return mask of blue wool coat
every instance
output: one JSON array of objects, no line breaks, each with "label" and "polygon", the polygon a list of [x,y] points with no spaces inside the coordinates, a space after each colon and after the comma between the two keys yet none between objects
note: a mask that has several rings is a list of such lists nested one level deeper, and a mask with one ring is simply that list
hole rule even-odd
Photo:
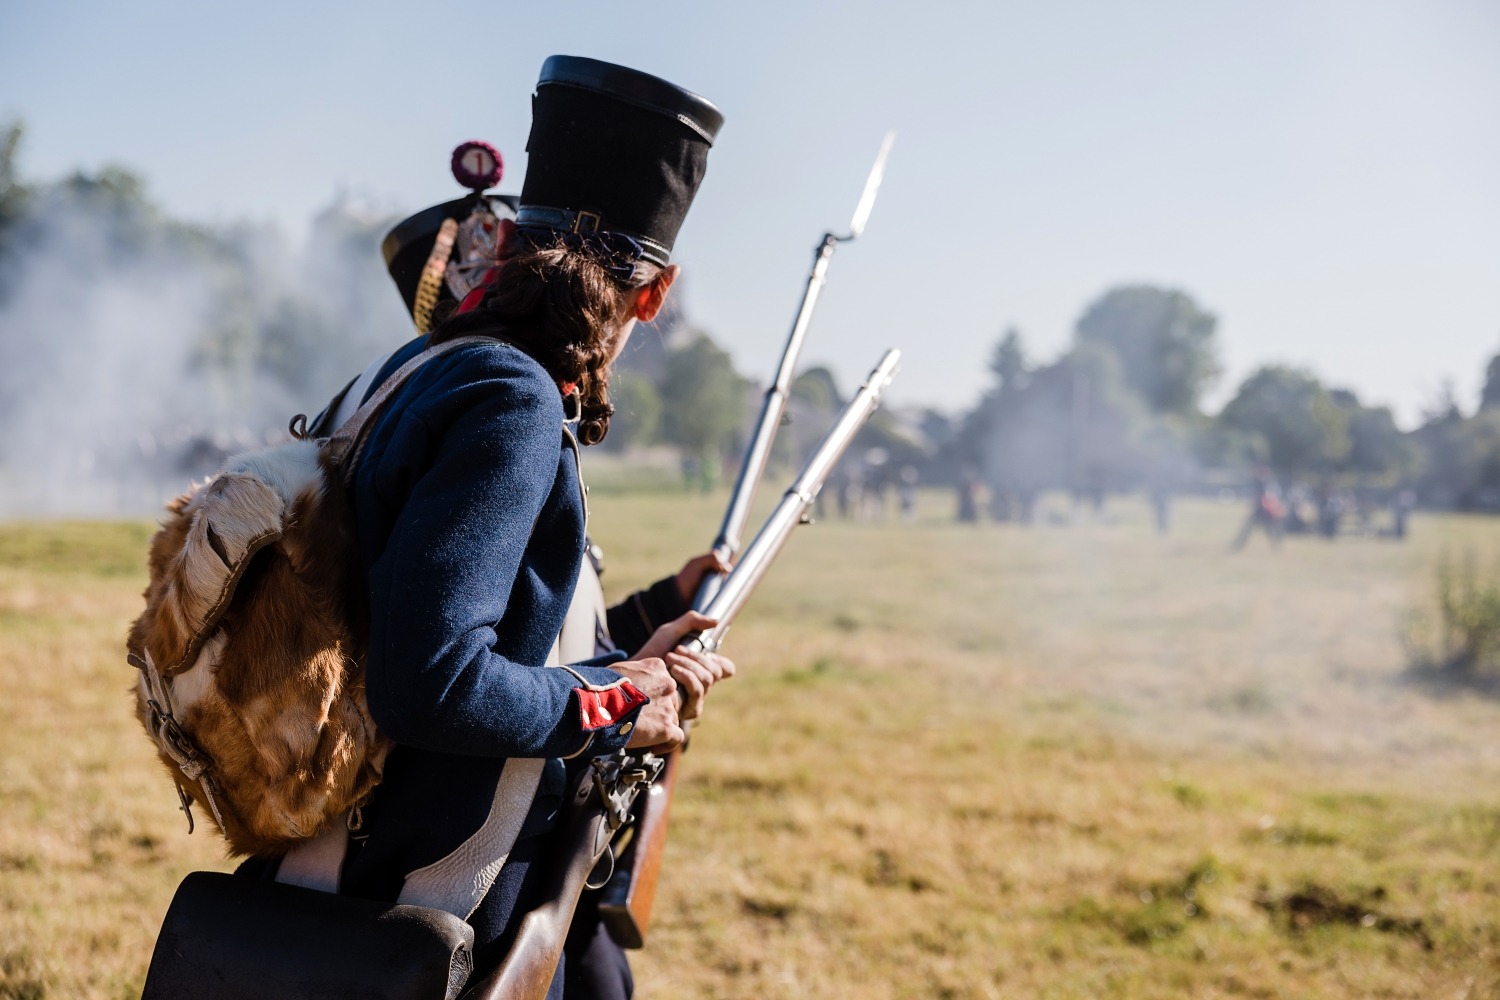
[{"label": "blue wool coat", "polygon": [[[473,917],[481,959],[504,948],[520,914],[532,903],[528,859],[541,855],[564,791],[563,756],[591,757],[624,747],[638,708],[602,728],[585,730],[573,675],[543,666],[565,616],[584,554],[585,506],[574,449],[565,444],[561,391],[540,365],[516,347],[498,342],[458,347],[426,364],[394,393],[370,430],[350,491],[371,616],[366,684],[370,709],[379,727],[397,743],[357,831],[343,872],[343,892],[379,899],[396,899],[406,874],[444,857],[483,824],[506,757],[553,757],[506,871]],[[592,684],[610,684],[620,676],[598,660],[574,668]],[[381,375],[387,375],[426,346],[419,338],[392,355]]]}]

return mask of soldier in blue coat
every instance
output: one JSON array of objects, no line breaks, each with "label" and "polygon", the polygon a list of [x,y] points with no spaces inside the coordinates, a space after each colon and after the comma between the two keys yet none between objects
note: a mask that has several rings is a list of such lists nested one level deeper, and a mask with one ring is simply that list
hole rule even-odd
[{"label": "soldier in blue coat", "polygon": [[[451,164],[455,180],[472,191],[468,196],[429,207],[399,222],[384,238],[382,249],[387,269],[418,329],[424,333],[450,316],[474,311],[483,300],[485,287],[497,280],[497,260],[531,244],[516,237],[517,196],[485,193],[502,178],[501,155],[489,144],[475,140],[463,143],[452,152]],[[644,647],[659,627],[686,614],[705,574],[728,569],[713,551],[689,560],[680,571],[606,608],[599,579],[603,571],[603,552],[590,542],[554,653],[559,662],[577,662],[615,650],[631,653]],[[623,949],[612,939],[598,917],[598,892],[587,892],[579,902],[565,951],[564,1000],[625,1000],[633,993],[633,978]],[[317,421],[324,435],[352,414],[388,358],[380,359],[337,399],[327,415]]]},{"label": "soldier in blue coat", "polygon": [[723,117],[709,102],[657,78],[592,60],[553,56],[545,65],[534,97],[529,166],[516,217],[518,245],[471,311],[453,317],[390,357],[383,377],[430,343],[478,333],[490,340],[458,347],[427,364],[396,392],[369,432],[351,490],[371,614],[366,694],[377,723],[396,743],[379,786],[359,819],[342,872],[341,891],[377,899],[403,899],[414,881],[453,862],[503,805],[506,772],[521,773],[519,762],[543,760],[525,815],[487,890],[466,916],[475,928],[478,965],[494,964],[505,953],[521,914],[538,902],[539,874],[565,788],[568,764],[629,746],[669,748],[682,741],[676,686],[689,693],[683,716],[694,715],[709,686],[731,668],[716,656],[689,657],[673,650],[680,636],[707,621],[688,614],[657,631],[632,661],[616,653],[559,668],[546,667],[585,555],[586,501],[579,478],[576,445],[602,439],[610,419],[606,370],[636,323],[654,317],[678,273],[669,255]]}]

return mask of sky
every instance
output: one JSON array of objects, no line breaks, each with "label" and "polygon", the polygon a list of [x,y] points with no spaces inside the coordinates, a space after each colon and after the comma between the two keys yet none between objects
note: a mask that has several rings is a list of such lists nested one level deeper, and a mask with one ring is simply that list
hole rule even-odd
[{"label": "sky", "polygon": [[1301,365],[1414,423],[1451,378],[1462,402],[1473,403],[1488,359],[1500,350],[1500,4],[1489,2],[1163,2],[1115,3],[803,2],[610,4],[571,0],[542,4],[109,3],[56,1],[0,4],[0,118],[25,120],[22,172],[37,179],[118,162],[145,175],[152,195],[174,215],[206,222],[271,221],[296,234],[337,196],[357,197],[382,210],[411,211],[460,194],[446,167],[452,146],[471,137],[495,142],[507,162],[500,191],[520,190],[532,84],[547,54],[587,55],[647,70],[710,98],[726,115],[703,188],[676,245],[689,315],[732,351],[741,370],[768,379],[779,355],[820,233],[845,227],[885,130],[898,130],[884,186],[864,237],[838,250],[803,359],[832,366],[847,390],[893,345],[906,355],[891,400],[958,412],[988,386],[988,353],[1007,326],[1019,327],[1034,359],[1045,362],[1067,348],[1077,316],[1110,286],[1146,282],[1182,289],[1217,316],[1224,375],[1208,400],[1215,407],[1259,364]]}]

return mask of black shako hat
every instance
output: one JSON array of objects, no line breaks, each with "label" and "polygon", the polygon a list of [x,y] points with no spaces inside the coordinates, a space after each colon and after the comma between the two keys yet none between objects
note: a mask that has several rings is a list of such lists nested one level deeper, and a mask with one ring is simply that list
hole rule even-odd
[{"label": "black shako hat", "polygon": [[722,124],[723,115],[710,101],[659,78],[625,67],[583,57],[555,55],[545,60],[533,99],[533,122],[527,146],[529,159],[516,220],[519,229],[588,234],[615,234],[638,243],[642,258],[666,267],[677,235],[705,173],[708,151]]}]

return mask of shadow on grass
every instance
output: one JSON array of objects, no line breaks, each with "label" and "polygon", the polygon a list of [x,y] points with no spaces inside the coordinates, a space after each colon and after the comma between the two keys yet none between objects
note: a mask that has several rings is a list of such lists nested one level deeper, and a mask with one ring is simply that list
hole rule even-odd
[{"label": "shadow on grass", "polygon": [[1350,898],[1329,887],[1308,882],[1294,891],[1283,894],[1273,894],[1263,886],[1255,898],[1255,903],[1291,933],[1302,934],[1322,926],[1341,926],[1401,935],[1413,938],[1424,950],[1433,951],[1434,944],[1423,919],[1394,916],[1382,910],[1387,894],[1383,887],[1378,887]]},{"label": "shadow on grass", "polygon": [[1438,662],[1427,659],[1415,660],[1400,677],[1402,683],[1434,698],[1447,699],[1473,695],[1500,700],[1500,671],[1477,666],[1461,659]]}]

